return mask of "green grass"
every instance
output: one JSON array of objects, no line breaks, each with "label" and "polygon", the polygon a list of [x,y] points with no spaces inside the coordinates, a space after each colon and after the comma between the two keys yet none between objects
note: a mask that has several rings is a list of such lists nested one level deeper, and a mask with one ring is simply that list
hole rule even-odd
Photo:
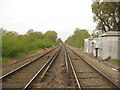
[{"label": "green grass", "polygon": [[41,50],[44,50],[42,49],[38,49],[36,50],[32,50],[28,53],[31,54],[35,53]]},{"label": "green grass", "polygon": [[12,58],[21,58],[25,57],[28,53],[19,53],[14,57]]},{"label": "green grass", "polygon": [[2,62],[7,62],[12,58],[8,57],[3,57],[2,60]]},{"label": "green grass", "polygon": [[21,58],[25,57],[27,54],[28,53],[19,53],[19,54],[12,58],[13,57],[4,57],[2,58],[2,62],[8,62],[10,59]]},{"label": "green grass", "polygon": [[120,60],[114,59],[113,59],[110,61],[118,63],[119,64],[120,64]]},{"label": "green grass", "polygon": [[120,63],[120,60],[114,59],[111,60],[111,61]]},{"label": "green grass", "polygon": [[43,49],[39,49],[37,50],[31,50],[30,52],[22,53],[17,54],[16,56],[12,58],[10,57],[2,57],[2,62],[7,62],[11,59],[19,58],[23,58],[27,56],[26,55],[35,53]]}]

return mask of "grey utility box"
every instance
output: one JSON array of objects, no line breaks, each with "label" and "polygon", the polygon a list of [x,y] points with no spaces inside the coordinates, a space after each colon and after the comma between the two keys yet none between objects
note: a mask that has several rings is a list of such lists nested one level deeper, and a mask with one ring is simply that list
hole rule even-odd
[{"label": "grey utility box", "polygon": [[116,31],[111,31],[104,33],[100,35],[99,36],[99,37],[91,39],[88,39],[90,38],[83,40],[85,41],[84,44],[84,51],[88,53],[92,53],[96,56],[96,50],[95,52],[96,49],[94,48],[98,48],[97,54],[99,54],[97,56],[103,58],[111,57],[111,59],[116,59],[120,60],[120,32]]}]

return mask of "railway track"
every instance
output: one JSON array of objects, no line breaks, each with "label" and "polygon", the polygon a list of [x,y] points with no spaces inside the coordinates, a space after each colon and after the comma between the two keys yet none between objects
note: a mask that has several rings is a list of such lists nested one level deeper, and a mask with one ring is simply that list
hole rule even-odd
[{"label": "railway track", "polygon": [[5,88],[28,88],[25,86],[29,84],[27,83],[32,80],[31,79],[37,75],[35,74],[39,72],[38,71],[46,65],[47,65],[47,63],[51,61],[52,57],[53,59],[55,55],[60,49],[61,48],[49,51],[46,53],[27,63],[12,71],[1,77],[0,76],[0,80],[2,80],[2,87]]},{"label": "railway track", "polygon": [[7,74],[1,77],[0,76],[0,80],[2,80],[2,85],[3,89],[6,88],[19,88],[24,90],[28,89],[41,88],[74,88],[78,90],[78,89],[80,90],[88,88],[112,88],[112,90],[118,90],[119,88],[119,86],[118,86],[112,82],[112,81],[96,68],[91,64],[85,60],[79,55],[71,48],[66,45],[62,45],[56,49],[48,51],[48,52],[27,63]]},{"label": "railway track", "polygon": [[[80,86],[78,82],[78,79],[76,75],[75,71],[71,62],[69,59],[68,53],[66,47],[64,45],[64,49],[65,63],[66,68],[67,80],[67,86],[73,86],[73,88],[78,88],[79,87],[80,89]],[[75,83],[74,84],[74,82],[75,82]]]},{"label": "railway track", "polygon": [[23,89],[24,90],[32,88],[37,88],[32,86],[34,86],[34,85],[38,83],[39,85],[39,83],[44,81],[46,75],[50,67],[53,63],[60,52],[61,51],[61,47],[47,62],[48,63],[43,64],[45,65],[43,66],[42,67],[35,75],[26,85]]},{"label": "railway track", "polygon": [[113,88],[111,89],[115,90],[113,89],[118,90],[119,88],[120,87],[113,82],[106,76],[91,64],[85,60],[72,49],[67,47],[66,50],[65,54],[66,58],[66,66],[68,75],[70,75],[69,73],[71,72],[70,68],[72,68],[72,72],[74,75],[75,81],[76,79],[77,86],[79,89],[80,90],[86,88]]}]

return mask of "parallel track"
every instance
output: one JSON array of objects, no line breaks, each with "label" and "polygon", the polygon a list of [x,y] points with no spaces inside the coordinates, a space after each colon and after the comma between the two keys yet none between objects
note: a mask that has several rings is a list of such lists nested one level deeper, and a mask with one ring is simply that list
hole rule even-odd
[{"label": "parallel track", "polygon": [[[70,63],[70,65],[72,69],[72,71],[74,74],[75,79],[78,86],[79,90],[86,88],[113,88],[117,90],[118,88],[119,90],[119,86],[117,85],[113,82],[105,75],[90,63],[89,62],[85,60],[72,49],[71,48],[67,48],[67,51],[65,53],[67,58],[66,59],[66,63],[67,61],[66,65],[67,65],[69,61]],[[66,70],[69,72],[68,70],[70,69]],[[67,67],[68,69],[68,66]]]},{"label": "parallel track", "polygon": [[[66,69],[69,81],[70,79],[70,75],[71,77],[70,72],[72,72],[73,73],[75,80],[79,89],[80,90],[81,90],[81,86],[78,78],[75,70],[70,58],[69,54],[68,54],[66,46],[64,46],[65,48],[65,61]],[[68,86],[69,84],[71,82],[68,82]]]},{"label": "parallel track", "polygon": [[[42,55],[39,53],[36,54],[31,56],[29,56],[20,60],[18,60],[15,62],[11,64],[2,66],[2,75],[4,75],[10,72],[23,65],[29,62],[42,56],[44,55],[42,53]],[[55,50],[58,46],[55,47],[47,51],[49,54],[49,51],[51,51]],[[45,53],[44,51],[43,53]]]},{"label": "parallel track", "polygon": [[46,74],[50,67],[53,63],[56,58],[60,52],[61,51],[61,47],[50,59],[45,63],[47,64],[43,64],[45,65],[41,67],[43,68],[40,68],[40,69],[34,76],[26,85],[23,89],[24,90],[32,88],[32,87],[36,82],[38,79],[39,78],[41,82],[43,82]]},{"label": "parallel track", "polygon": [[[34,73],[37,73],[40,68],[48,61],[48,60],[49,59],[44,56],[48,54],[50,55],[54,55],[52,54],[56,51],[53,50],[51,50],[46,53],[27,63],[16,69],[11,72],[10,72],[5,75],[1,77],[0,76],[0,80],[2,80],[3,88],[24,88],[24,87],[29,80],[36,74]],[[43,60],[38,60],[40,59],[45,59]]]},{"label": "parallel track", "polygon": [[[105,75],[99,70],[86,60],[74,51],[72,48],[65,45],[64,46],[64,56],[63,54],[65,61],[66,71],[67,77],[66,77],[68,81],[67,85],[68,87],[73,84],[75,85],[74,88],[81,90],[85,88],[112,88],[116,90],[118,90],[120,87],[113,82]],[[50,67],[56,59],[60,52],[62,48],[62,46],[58,47],[60,48],[54,50],[54,49],[49,51],[46,53],[27,63],[16,69],[1,77],[0,76],[0,80],[2,80],[3,86],[3,88],[19,88],[23,89],[23,90],[36,88],[35,85],[37,85],[44,81],[45,77],[46,76],[48,71]],[[48,54],[51,57],[47,57]],[[66,84],[65,82],[64,84]],[[75,83],[72,83],[73,82]]]}]

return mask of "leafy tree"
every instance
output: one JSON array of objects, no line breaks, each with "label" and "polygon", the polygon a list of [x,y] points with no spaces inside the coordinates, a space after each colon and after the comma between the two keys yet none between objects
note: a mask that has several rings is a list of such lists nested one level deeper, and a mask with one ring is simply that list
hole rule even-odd
[{"label": "leafy tree", "polygon": [[60,37],[59,39],[58,37],[57,42],[58,44],[63,43],[63,42]]},{"label": "leafy tree", "polygon": [[[11,32],[7,32],[9,33],[5,33],[7,34],[3,36],[2,39],[2,55],[4,56],[8,56],[13,57],[17,55],[19,51],[22,51],[23,47],[21,47],[21,41],[20,43],[18,39],[15,35],[14,37],[14,31],[13,33]],[[22,44],[22,46],[23,46],[23,45]]]},{"label": "leafy tree", "polygon": [[26,34],[27,35],[28,35],[34,32],[34,30],[33,29],[29,29]]},{"label": "leafy tree", "polygon": [[73,46],[81,48],[83,48],[84,44],[84,39],[90,37],[90,35],[87,31],[86,29],[82,29],[76,28],[73,35],[69,37],[68,38],[65,42],[66,43]]},{"label": "leafy tree", "polygon": [[97,25],[96,30],[101,30],[102,32],[111,31],[120,31],[120,2],[93,2],[92,6],[90,7],[92,7],[92,11],[94,14],[93,18],[94,22],[97,22]]},{"label": "leafy tree", "polygon": [[56,42],[57,38],[57,33],[54,31],[48,31],[44,34],[45,40],[47,40],[51,42]]},{"label": "leafy tree", "polygon": [[[2,54],[3,58],[8,57],[12,58],[15,57],[22,55],[24,55],[28,53],[33,50],[48,48],[54,45],[56,45],[59,43],[56,41],[58,37],[57,38],[57,33],[54,31],[49,31],[44,34],[40,33],[42,32],[37,32],[32,29],[28,30],[28,32],[24,35],[19,35],[17,32],[13,31],[7,31],[3,29],[0,29],[0,33],[2,33]],[[60,41],[60,40],[61,39],[57,40]],[[0,43],[1,45],[1,41]]]}]

